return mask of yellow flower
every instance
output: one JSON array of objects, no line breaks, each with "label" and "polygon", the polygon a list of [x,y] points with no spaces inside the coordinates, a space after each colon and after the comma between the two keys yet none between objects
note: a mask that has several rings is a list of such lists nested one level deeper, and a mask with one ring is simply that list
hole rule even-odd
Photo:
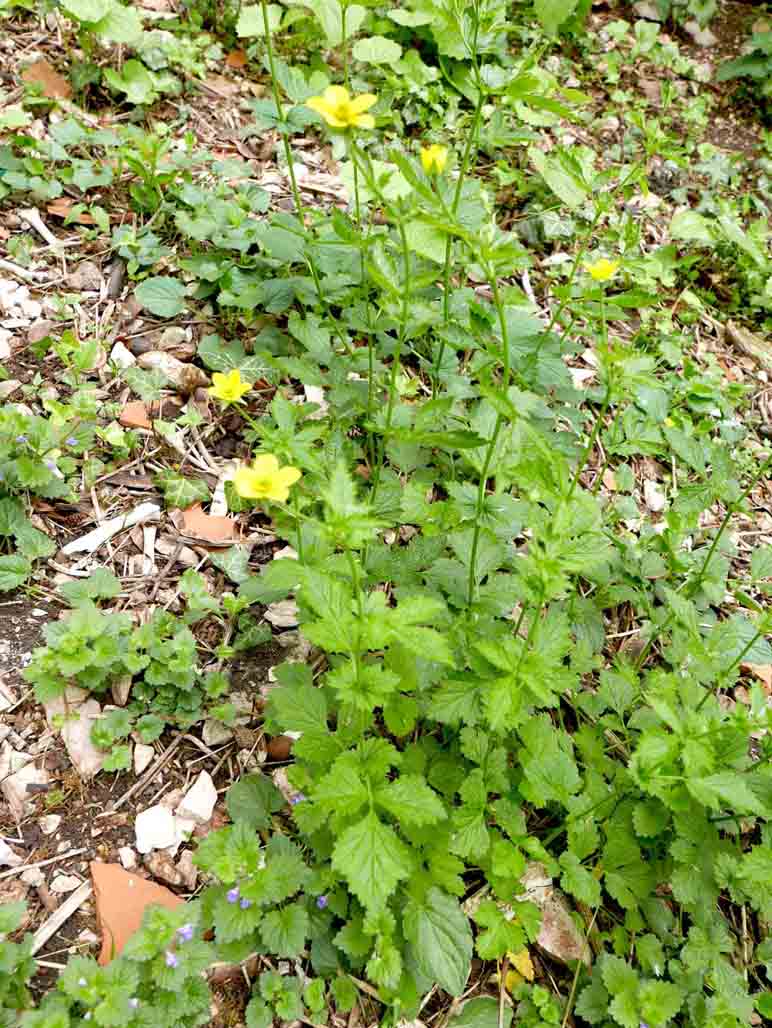
[{"label": "yellow flower", "polygon": [[423,169],[426,174],[435,174],[440,175],[444,171],[447,161],[448,152],[447,147],[437,144],[431,144],[430,146],[421,148],[420,155],[421,162]]},{"label": "yellow flower", "polygon": [[341,86],[332,85],[326,88],[323,95],[309,98],[305,105],[320,114],[329,126],[340,129],[355,128],[373,129],[375,125],[375,120],[372,115],[364,113],[377,102],[377,96],[367,93],[352,98],[347,89]]},{"label": "yellow flower", "polygon": [[301,476],[301,470],[291,466],[280,467],[277,458],[271,454],[261,454],[256,457],[252,466],[242,465],[237,468],[233,477],[234,488],[240,497],[251,499],[267,499],[285,503],[289,496],[289,489]]},{"label": "yellow flower", "polygon": [[615,275],[621,265],[621,260],[610,260],[606,258],[600,258],[594,262],[585,264],[586,269],[594,280],[600,282],[605,282],[611,280]]},{"label": "yellow flower", "polygon": [[227,404],[240,402],[242,396],[252,388],[252,384],[242,381],[239,369],[233,369],[226,374],[217,372],[213,374],[213,385],[208,391],[211,396]]}]

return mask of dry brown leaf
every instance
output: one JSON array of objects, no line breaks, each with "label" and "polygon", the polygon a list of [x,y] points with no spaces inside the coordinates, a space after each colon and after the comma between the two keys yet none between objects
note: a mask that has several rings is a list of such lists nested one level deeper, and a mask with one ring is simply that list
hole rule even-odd
[{"label": "dry brown leaf", "polygon": [[229,53],[226,58],[225,61],[226,66],[236,69],[243,68],[247,63],[247,56],[244,50],[238,49]]},{"label": "dry brown leaf", "polygon": [[772,665],[767,665],[742,662],[741,668],[748,671],[762,682],[767,693],[772,693]]},{"label": "dry brown leaf", "polygon": [[[64,219],[68,217],[74,205],[74,201],[68,197],[63,196],[57,198],[47,205],[46,210],[50,215]],[[88,212],[82,211],[72,221],[81,224],[93,225],[97,222]]]},{"label": "dry brown leaf", "polygon": [[44,96],[49,98],[68,99],[72,96],[72,88],[68,80],[56,71],[46,59],[40,59],[24,69],[21,74],[22,79],[25,83],[39,85]]},{"label": "dry brown leaf", "polygon": [[182,533],[191,539],[220,545],[232,542],[238,537],[238,525],[232,518],[225,516],[214,516],[204,513],[201,504],[196,504],[182,512]]},{"label": "dry brown leaf", "polygon": [[210,90],[218,95],[225,97],[230,97],[239,93],[240,87],[238,83],[219,75],[209,75],[204,81],[205,86]]}]

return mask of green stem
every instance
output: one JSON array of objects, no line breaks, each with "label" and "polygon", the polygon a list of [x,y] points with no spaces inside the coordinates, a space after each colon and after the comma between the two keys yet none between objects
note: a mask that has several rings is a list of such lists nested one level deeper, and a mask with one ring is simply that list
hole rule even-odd
[{"label": "green stem", "polygon": [[719,673],[715,687],[710,690],[706,689],[705,693],[695,709],[696,713],[700,711],[709,697],[716,694],[722,687],[723,682],[742,661],[746,655],[760,638],[765,634],[763,629],[759,629],[729,666]]},{"label": "green stem", "polygon": [[[725,515],[713,540],[699,571],[686,592],[688,598],[693,597],[705,576],[716,550],[733,514],[742,504],[756,485],[772,465],[772,453],[761,466],[748,485],[735,502],[728,504]],[[635,669],[639,671],[656,641],[672,622],[674,616],[670,611],[657,632],[653,633],[642,650],[636,662]]]},{"label": "green stem", "polygon": [[[486,486],[491,464],[504,420],[503,414],[498,414],[490,440],[486,451],[478,487],[467,591],[467,602],[471,607],[476,591],[476,564],[481,528]],[[486,268],[492,289],[494,302],[498,314],[503,350],[502,375],[502,388],[505,396],[509,388],[510,380],[510,353],[507,321],[495,271],[491,274],[491,268]]]},{"label": "green stem", "polygon": [[297,490],[296,490],[293,497],[293,504],[296,521],[297,535],[297,547],[298,561],[303,564],[304,560],[304,556],[301,523],[298,494]]},{"label": "green stem", "polygon": [[[469,169],[472,151],[476,145],[485,97],[478,71],[478,94],[470,131],[462,156],[451,209],[451,216],[456,215],[460,201],[464,181]],[[446,242],[443,278],[443,328],[447,329],[449,321],[450,283],[452,260],[452,236],[448,235]],[[433,374],[433,396],[436,396],[439,386],[439,376],[446,345],[446,340],[441,338]],[[475,60],[475,70],[477,65]]]},{"label": "green stem", "polygon": [[344,84],[346,89],[350,89],[348,44],[347,35],[347,12],[348,2],[343,2],[341,6],[341,30],[342,38],[341,43],[343,58],[343,66]]},{"label": "green stem", "polygon": [[[610,405],[612,391],[611,382],[608,381],[604,399],[595,421],[591,435],[581,459],[578,464],[569,488],[567,498],[570,499],[574,492],[580,477],[592,454],[606,414]],[[602,342],[607,350],[607,331],[604,299],[606,295],[601,291],[601,302]]]},{"label": "green stem", "polygon": [[385,459],[385,452],[392,423],[397,391],[397,379],[402,351],[406,337],[412,292],[410,288],[410,250],[405,229],[404,221],[400,217],[398,224],[403,261],[403,298],[397,343],[392,359],[389,382],[387,406],[381,446],[380,458],[375,466],[372,494],[373,504],[377,495],[380,478],[380,472]]}]

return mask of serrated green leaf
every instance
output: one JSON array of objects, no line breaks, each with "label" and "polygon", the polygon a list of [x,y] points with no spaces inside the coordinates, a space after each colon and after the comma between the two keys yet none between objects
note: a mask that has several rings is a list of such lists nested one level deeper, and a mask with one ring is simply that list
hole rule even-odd
[{"label": "serrated green leaf", "polygon": [[436,982],[452,996],[460,996],[464,990],[469,973],[473,946],[471,927],[457,900],[435,888],[431,888],[421,903],[412,903],[406,908],[403,920],[403,927],[406,937],[411,944],[418,969],[429,979]]},{"label": "serrated green leaf", "polygon": [[282,809],[285,804],[282,795],[269,778],[261,774],[254,774],[243,777],[231,785],[226,794],[226,802],[229,814],[234,822],[241,822],[255,829],[262,830],[270,827],[272,814]]},{"label": "serrated green leaf", "polygon": [[407,774],[400,777],[379,787],[374,794],[375,804],[387,811],[401,823],[418,826],[436,823],[447,816],[444,805],[439,795],[432,790],[421,775]]},{"label": "serrated green leaf", "polygon": [[0,556],[0,592],[14,590],[23,584],[30,576],[32,569],[31,563],[26,557],[15,555]]},{"label": "serrated green leaf", "polygon": [[309,918],[303,907],[298,903],[291,903],[281,908],[269,911],[262,920],[260,927],[262,938],[269,952],[281,957],[296,957],[302,952],[309,929]]},{"label": "serrated green leaf", "polygon": [[381,911],[400,880],[408,877],[413,869],[413,862],[406,846],[397,836],[393,829],[379,821],[375,813],[371,812],[343,833],[338,839],[333,850],[332,862],[334,869],[348,881],[350,889],[366,909],[374,913]]}]

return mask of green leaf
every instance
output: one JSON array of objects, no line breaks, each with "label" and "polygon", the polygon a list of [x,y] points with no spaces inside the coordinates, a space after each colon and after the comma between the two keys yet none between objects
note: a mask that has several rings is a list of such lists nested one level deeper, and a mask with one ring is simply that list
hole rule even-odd
[{"label": "green leaf", "polygon": [[452,1017],[448,1023],[448,1028],[499,1028],[500,1024],[504,1028],[508,1028],[512,1021],[513,1013],[511,1007],[505,1005],[503,1023],[499,1019],[499,1001],[492,997],[486,996],[472,999],[464,1003],[459,1013]]},{"label": "green leaf", "polygon": [[245,1012],[245,1016],[246,1028],[272,1028],[273,1023],[273,1014],[269,1006],[258,996],[253,996],[247,1006]]},{"label": "green leaf", "polygon": [[338,839],[333,850],[332,867],[348,881],[350,889],[368,911],[376,913],[381,911],[400,880],[407,878],[413,870],[413,862],[408,849],[399,839],[393,829],[381,823],[374,813],[370,812],[361,820],[345,831]]},{"label": "green leaf", "polygon": [[196,503],[209,501],[211,493],[208,487],[202,479],[191,479],[172,471],[167,471],[158,476],[157,481],[163,492],[166,507],[185,510]]},{"label": "green leaf", "polygon": [[574,12],[580,0],[534,0],[534,11],[546,33],[550,35],[555,35],[558,29]]},{"label": "green leaf", "polygon": [[264,358],[257,355],[248,355],[239,341],[227,342],[214,333],[203,337],[198,347],[198,355],[209,370],[225,372],[235,369],[239,370],[244,381],[254,382],[268,374],[268,368]]},{"label": "green leaf", "polygon": [[379,35],[358,40],[352,48],[352,56],[359,61],[370,64],[390,64],[400,59],[402,52],[401,46],[392,40]]},{"label": "green leaf", "polygon": [[687,209],[676,213],[671,220],[670,229],[670,234],[673,239],[701,243],[712,244],[714,240],[714,234],[707,218],[693,210]]},{"label": "green leaf", "polygon": [[105,771],[117,771],[128,770],[131,766],[131,747],[125,744],[112,746],[104,760],[103,767]]},{"label": "green leaf", "polygon": [[181,313],[185,308],[184,298],[186,291],[184,284],[177,280],[168,276],[157,276],[146,279],[135,288],[135,297],[142,306],[151,313],[157,316],[167,318],[173,317]]},{"label": "green leaf", "polygon": [[95,601],[99,599],[112,599],[119,595],[121,588],[120,581],[109,568],[99,567],[93,571],[88,578],[60,584],[58,590],[71,606],[75,607],[86,601]]},{"label": "green leaf", "polygon": [[436,888],[431,888],[421,904],[409,904],[406,908],[403,920],[403,927],[406,937],[412,946],[416,963],[420,971],[451,995],[460,996],[464,990],[469,973],[473,946],[471,927],[457,900]]},{"label": "green leaf", "polygon": [[422,220],[415,220],[409,221],[405,227],[406,237],[411,250],[439,264],[444,264],[445,258],[447,236],[439,229]]},{"label": "green leaf", "polygon": [[[261,37],[265,36],[265,25],[261,5],[241,6],[236,26],[237,35],[242,38]],[[269,33],[275,32],[280,27],[283,11],[278,4],[268,4],[267,9]]]},{"label": "green leaf", "polygon": [[0,499],[0,536],[7,536],[16,535],[18,531],[22,530],[24,525],[27,521],[23,506],[17,499],[9,497],[4,497]]},{"label": "green leaf", "polygon": [[32,560],[39,558],[51,556],[56,550],[56,545],[46,534],[33,526],[27,519],[15,530],[15,540],[20,554]]},{"label": "green leaf", "polygon": [[[572,210],[578,209],[589,196],[589,188],[582,178],[578,164],[564,153],[558,151],[553,154],[547,155],[534,147],[528,151],[529,158],[552,191]],[[560,7],[564,7],[563,0],[557,0]]]},{"label": "green leaf", "polygon": [[15,555],[0,556],[0,592],[14,590],[23,584],[31,574],[32,568],[31,562],[26,557]]},{"label": "green leaf", "polygon": [[499,959],[509,952],[517,952],[525,946],[526,938],[523,930],[514,919],[509,920],[493,900],[484,900],[473,915],[476,923],[486,929],[477,935],[476,948],[481,958],[485,960]]},{"label": "green leaf", "polygon": [[560,863],[563,868],[561,879],[561,885],[563,889],[588,906],[593,907],[600,903],[601,891],[599,882],[589,870],[583,866],[575,854],[569,851],[564,851],[560,857]]},{"label": "green leaf", "polygon": [[113,0],[61,0],[62,7],[77,20],[82,22],[95,23],[101,21],[109,12],[113,4]]},{"label": "green leaf", "polygon": [[772,545],[766,545],[756,549],[752,555],[750,568],[751,576],[754,581],[772,578]]},{"label": "green leaf", "polygon": [[309,929],[309,916],[299,902],[289,904],[282,908],[273,910],[266,914],[261,923],[260,928],[262,938],[270,953],[283,957],[297,956],[302,952]]},{"label": "green leaf", "polygon": [[737,813],[746,814],[764,814],[769,813],[750,787],[741,773],[726,771],[699,778],[687,778],[686,783],[687,788],[698,801],[712,810],[727,808]]},{"label": "green leaf", "polygon": [[435,823],[447,817],[444,805],[439,795],[431,789],[422,776],[407,774],[378,788],[375,792],[374,797],[376,804],[390,813],[401,823],[418,826]]},{"label": "green leaf", "polygon": [[218,568],[232,581],[238,584],[245,582],[249,577],[249,560],[251,552],[250,547],[237,544],[223,551],[211,551],[210,556],[211,562]]},{"label": "green leaf", "polygon": [[284,800],[281,794],[270,779],[261,774],[253,774],[241,778],[230,786],[226,794],[226,802],[229,814],[234,822],[242,822],[257,830],[268,829],[271,824],[271,815],[284,807]]},{"label": "green leaf", "polygon": [[157,79],[139,60],[131,59],[124,63],[121,74],[109,67],[104,69],[103,76],[108,85],[116,91],[125,93],[128,101],[134,104],[145,104],[153,102],[157,95]]},{"label": "green leaf", "polygon": [[135,8],[113,2],[106,16],[93,26],[93,32],[105,41],[129,45],[136,43],[141,37],[143,32],[142,21],[138,12]]}]

